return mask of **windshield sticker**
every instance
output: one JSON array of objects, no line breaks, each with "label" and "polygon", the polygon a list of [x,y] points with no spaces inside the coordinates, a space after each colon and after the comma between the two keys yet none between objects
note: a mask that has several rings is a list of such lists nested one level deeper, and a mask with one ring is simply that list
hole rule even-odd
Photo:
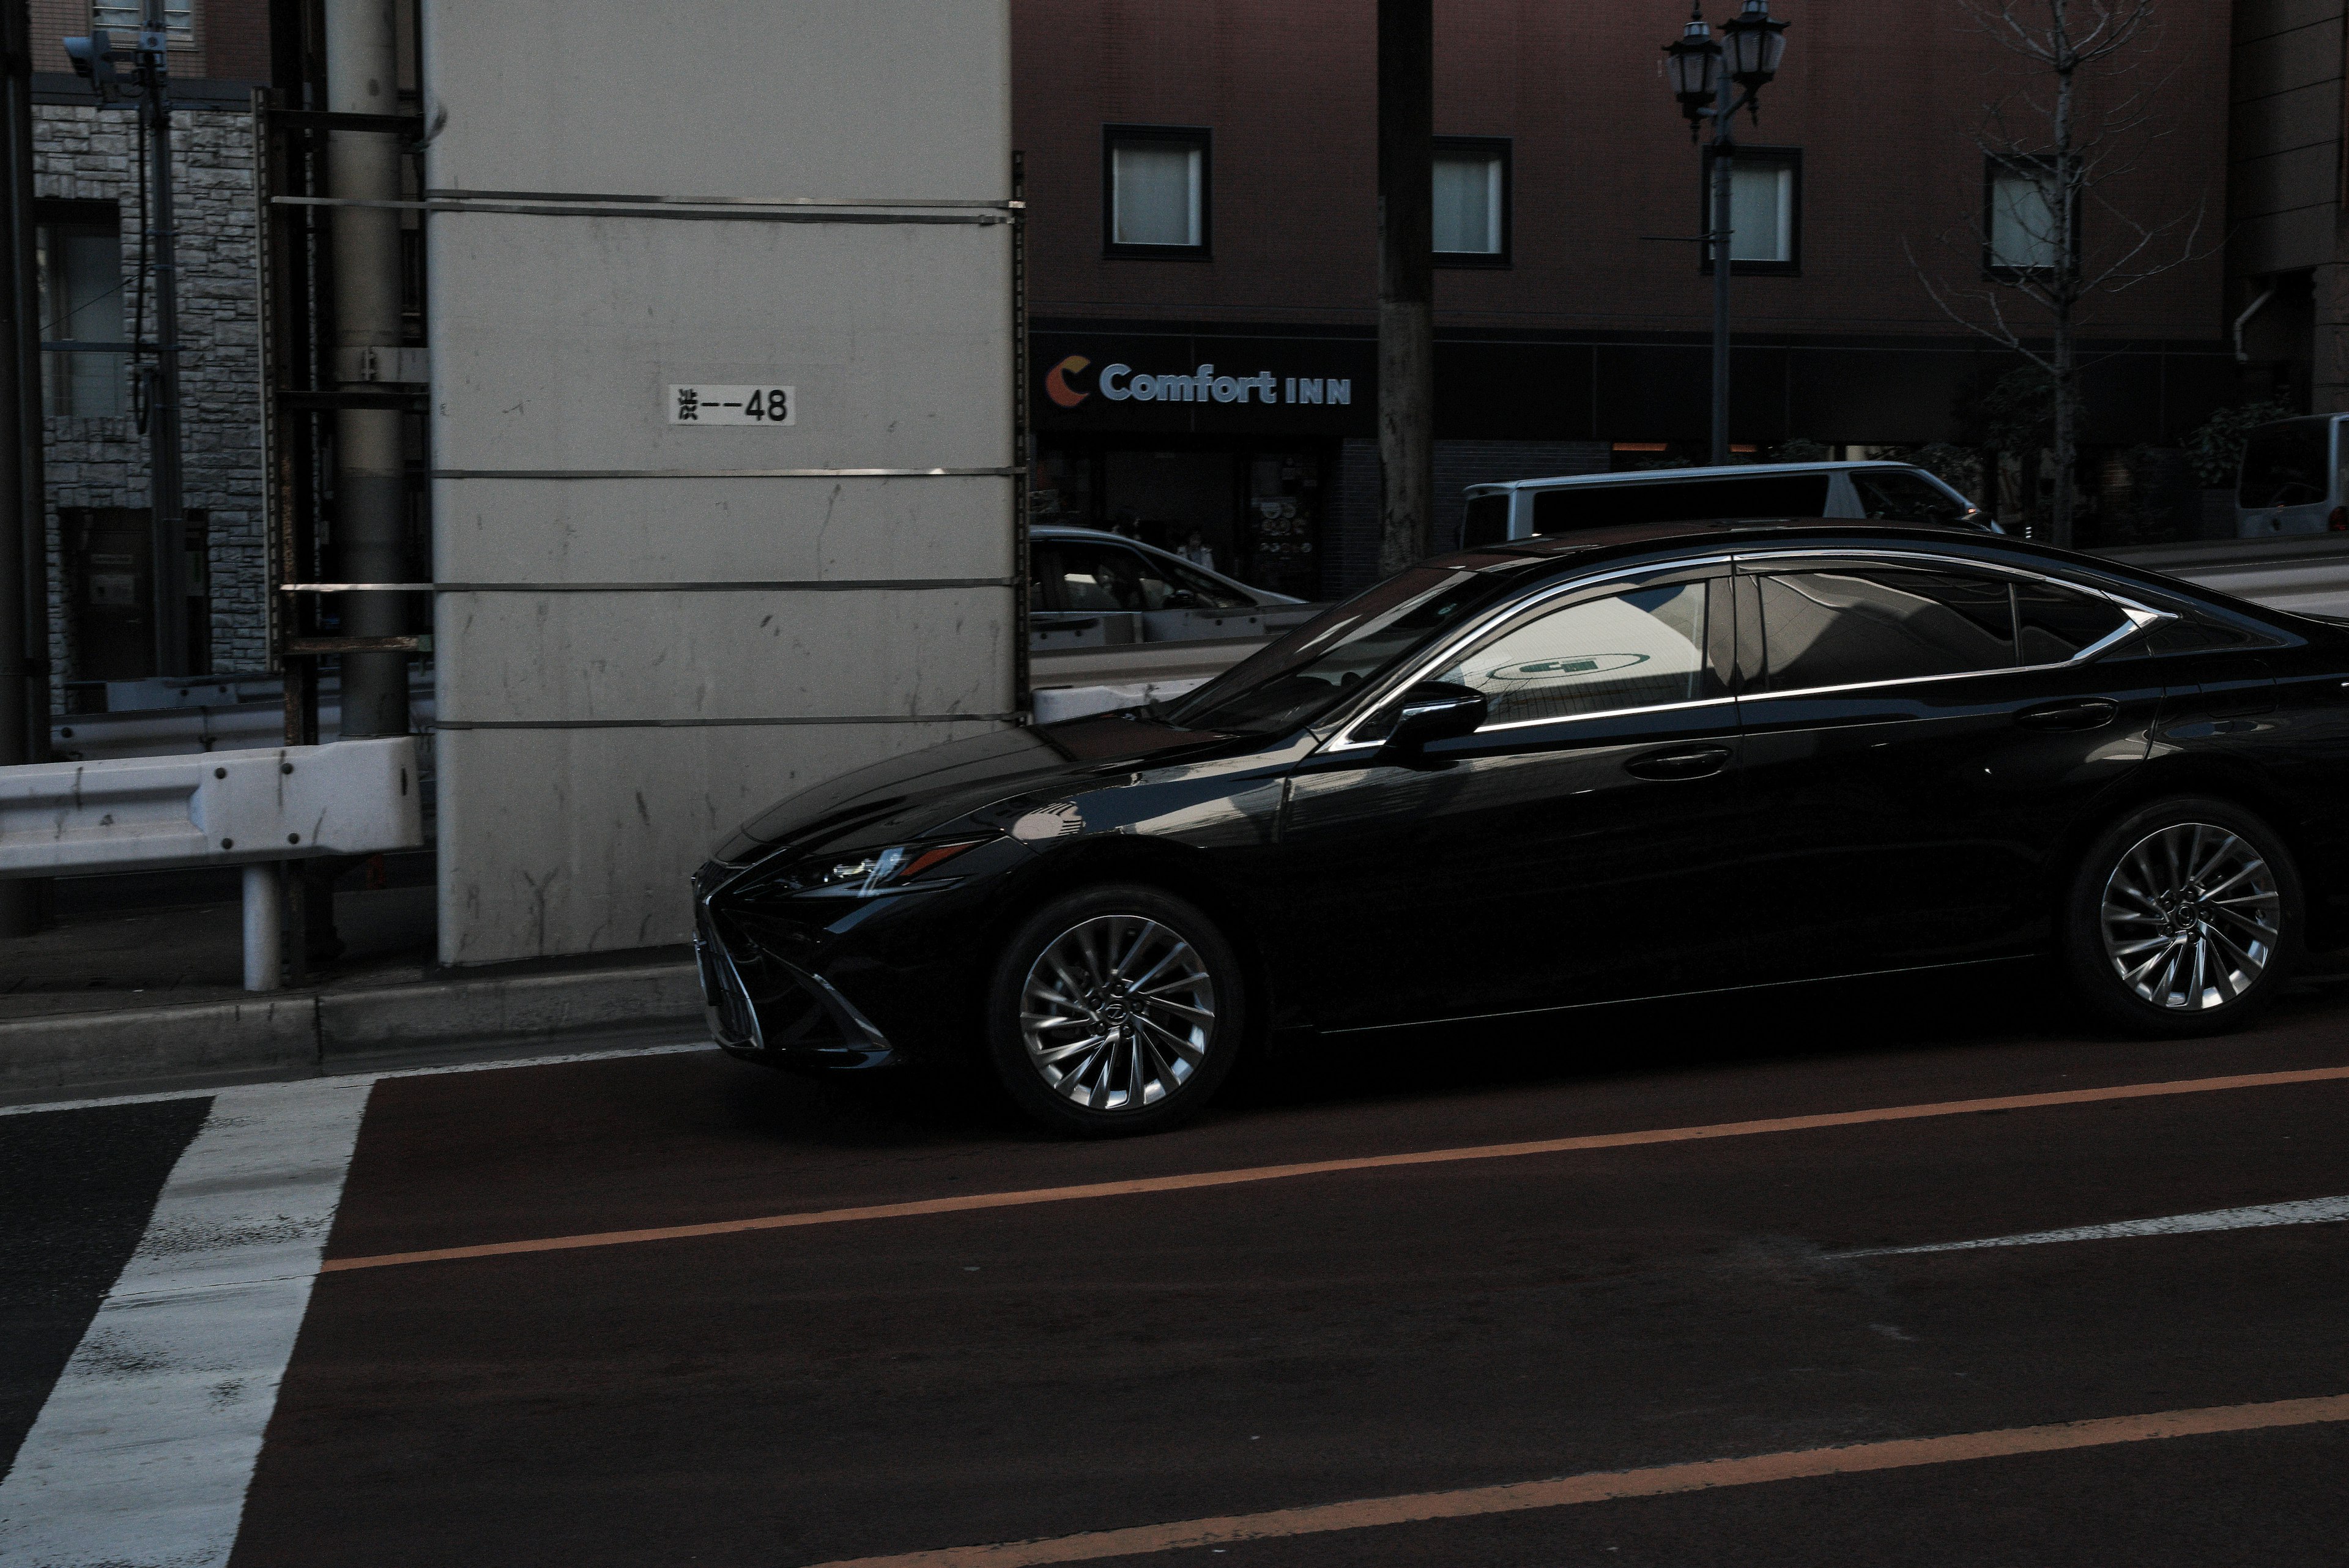
[{"label": "windshield sticker", "polygon": [[1534,680],[1581,676],[1623,670],[1649,660],[1650,655],[1635,653],[1617,653],[1559,657],[1501,666],[1489,671],[1488,679],[1506,680]]}]

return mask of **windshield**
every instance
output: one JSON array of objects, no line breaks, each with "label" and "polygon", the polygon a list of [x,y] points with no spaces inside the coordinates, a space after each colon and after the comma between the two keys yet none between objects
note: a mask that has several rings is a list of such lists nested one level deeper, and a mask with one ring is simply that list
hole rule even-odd
[{"label": "windshield", "polygon": [[1165,721],[1184,728],[1264,734],[1281,733],[1311,722],[1349,694],[1506,592],[1517,573],[1422,566],[1409,569],[1309,620],[1206,686],[1170,705]]}]

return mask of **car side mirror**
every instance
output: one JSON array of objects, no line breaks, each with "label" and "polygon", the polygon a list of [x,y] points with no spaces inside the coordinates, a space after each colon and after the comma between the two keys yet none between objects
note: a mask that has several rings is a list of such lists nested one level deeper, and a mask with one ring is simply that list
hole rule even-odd
[{"label": "car side mirror", "polygon": [[1487,718],[1487,704],[1484,694],[1471,688],[1451,682],[1425,681],[1408,688],[1390,709],[1394,720],[1387,736],[1388,747],[1414,753],[1431,742],[1474,734]]}]

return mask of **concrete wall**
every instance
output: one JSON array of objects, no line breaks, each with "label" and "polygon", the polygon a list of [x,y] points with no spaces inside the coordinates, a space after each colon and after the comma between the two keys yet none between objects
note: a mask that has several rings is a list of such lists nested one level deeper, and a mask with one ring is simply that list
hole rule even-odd
[{"label": "concrete wall", "polygon": [[[945,223],[772,223],[756,207],[566,203],[577,195],[826,199],[837,202],[1002,202],[1009,196],[1009,41],[1006,0],[679,0],[655,7],[429,0],[424,40],[434,190],[536,193],[530,211],[440,210],[429,217],[436,580],[473,586],[440,596],[437,616],[442,960],[452,964],[677,942],[690,935],[685,877],[737,822],[776,799],[849,768],[1001,723],[1013,707],[1013,490],[1009,477],[741,477],[741,470],[1002,469],[1013,462],[1010,229],[982,212],[898,207]],[[678,427],[667,421],[671,383],[793,385],[800,414],[791,429]]]}]

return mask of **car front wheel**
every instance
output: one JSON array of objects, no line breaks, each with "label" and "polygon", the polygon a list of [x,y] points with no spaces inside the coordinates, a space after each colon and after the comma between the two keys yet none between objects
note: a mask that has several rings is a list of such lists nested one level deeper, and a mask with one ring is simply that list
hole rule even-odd
[{"label": "car front wheel", "polygon": [[2302,898],[2296,869],[2281,838],[2260,817],[2219,799],[2182,798],[2147,805],[2111,826],[2090,849],[2071,888],[2065,921],[2065,959],[2075,987],[2091,1008],[2136,1033],[2173,1036],[2215,1033],[2237,1027],[2266,1006],[2287,981],[2302,940]]},{"label": "car front wheel", "polygon": [[1165,1128],[1197,1113],[1231,1070],[1244,1033],[1245,999],[1237,954],[1208,916],[1183,899],[1146,886],[1113,884],[1058,898],[1022,923],[999,959],[988,998],[988,1041],[992,1066],[1015,1103],[1031,1118],[1055,1129],[1092,1137],[1123,1136]]}]

